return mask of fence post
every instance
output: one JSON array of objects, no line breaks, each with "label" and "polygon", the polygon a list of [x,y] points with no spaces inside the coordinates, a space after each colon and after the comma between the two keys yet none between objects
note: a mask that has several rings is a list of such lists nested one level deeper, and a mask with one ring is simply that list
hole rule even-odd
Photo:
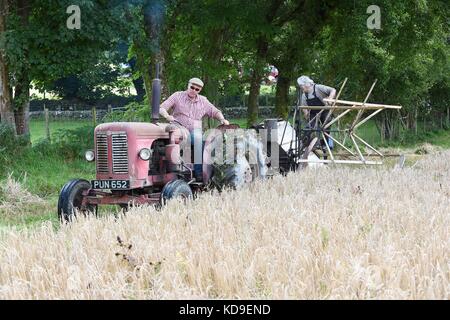
[{"label": "fence post", "polygon": [[92,116],[94,129],[96,126],[96,119],[97,115],[96,111],[96,107],[94,106],[92,109]]},{"label": "fence post", "polygon": [[450,109],[448,106],[447,109],[447,130],[450,126]]},{"label": "fence post", "polygon": [[112,107],[111,104],[108,104],[108,113],[109,115],[112,111]]},{"label": "fence post", "polygon": [[46,137],[49,143],[50,142],[51,142],[50,132],[49,123],[49,111],[44,104],[45,121]]},{"label": "fence post", "polygon": [[415,134],[417,137],[418,133],[418,124],[419,126],[418,119],[418,109],[416,106],[415,111]]}]

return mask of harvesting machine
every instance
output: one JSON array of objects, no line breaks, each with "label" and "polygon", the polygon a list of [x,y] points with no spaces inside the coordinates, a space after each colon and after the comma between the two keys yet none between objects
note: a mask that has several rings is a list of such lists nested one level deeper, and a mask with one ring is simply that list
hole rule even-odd
[{"label": "harvesting machine", "polygon": [[[335,100],[331,101],[328,107],[317,107],[329,113],[326,123],[319,123],[316,118],[302,121],[299,110],[306,108],[312,109],[316,107],[295,107],[291,119],[268,119],[249,130],[240,129],[237,125],[222,125],[204,134],[202,153],[202,174],[200,178],[194,176],[193,151],[187,130],[176,123],[158,123],[161,85],[157,70],[156,77],[153,81],[151,109],[152,123],[132,122],[116,122],[100,124],[94,130],[94,149],[86,152],[86,161],[95,162],[96,168],[96,176],[94,180],[74,179],[66,183],[61,190],[58,203],[58,215],[61,220],[70,221],[78,213],[96,213],[99,205],[117,205],[125,209],[132,205],[152,204],[160,205],[173,198],[192,198],[197,192],[227,186],[238,188],[259,178],[266,178],[278,173],[284,174],[301,168],[308,164],[319,165],[326,163],[345,163],[376,164],[381,162],[370,161],[364,156],[356,140],[361,142],[378,156],[383,155],[354,133],[358,127],[383,109],[401,107],[370,104],[366,103],[368,96],[363,103],[343,101],[338,99],[345,82]],[[330,128],[332,124],[353,110],[357,111],[357,116],[350,127],[341,130],[352,142],[356,151],[352,150],[339,140]],[[341,160],[334,156],[330,144],[332,140],[356,160],[347,159]],[[361,115],[366,110],[374,112],[362,120]],[[333,112],[343,112],[333,118]]]}]

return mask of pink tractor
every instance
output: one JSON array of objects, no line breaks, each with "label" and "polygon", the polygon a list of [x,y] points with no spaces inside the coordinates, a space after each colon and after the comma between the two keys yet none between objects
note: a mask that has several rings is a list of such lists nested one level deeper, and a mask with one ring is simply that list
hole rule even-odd
[{"label": "pink tractor", "polygon": [[[266,174],[265,159],[261,145],[256,140],[252,140],[256,147],[249,151],[241,153],[243,155],[227,165],[215,166],[210,159],[214,156],[216,142],[222,141],[224,129],[236,129],[237,125],[221,126],[205,138],[203,153],[203,175],[200,181],[194,178],[193,164],[183,160],[183,150],[192,147],[186,143],[187,133],[179,126],[166,123],[158,123],[161,86],[158,76],[153,81],[152,104],[152,123],[130,122],[117,122],[100,124],[95,128],[94,139],[94,150],[88,150],[85,155],[86,160],[96,164],[96,180],[74,179],[66,183],[61,190],[58,203],[58,217],[64,221],[70,221],[78,213],[96,213],[99,205],[117,205],[125,209],[132,205],[152,204],[161,205],[169,199],[180,197],[185,199],[192,198],[195,193],[219,184],[235,186],[250,182]],[[250,158],[257,160],[251,162]]]}]

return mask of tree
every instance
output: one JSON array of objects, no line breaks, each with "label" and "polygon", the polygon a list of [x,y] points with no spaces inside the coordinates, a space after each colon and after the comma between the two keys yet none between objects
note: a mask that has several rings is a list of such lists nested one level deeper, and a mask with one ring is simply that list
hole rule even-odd
[{"label": "tree", "polygon": [[71,0],[42,0],[38,1],[30,0],[22,0],[10,3],[9,10],[6,19],[6,27],[8,31],[4,37],[2,42],[9,73],[9,87],[14,89],[13,106],[18,135],[27,135],[29,131],[28,127],[29,93],[31,80],[48,85],[57,79],[70,75],[82,73],[87,70],[98,61],[98,57],[105,51],[110,51],[114,46],[121,33],[126,27],[120,6],[110,6],[107,1],[83,1],[80,5],[82,15],[81,28],[74,30],[67,28],[66,21],[68,17],[65,9],[71,4]]},{"label": "tree", "polygon": [[163,49],[161,51],[161,40],[164,36],[164,21],[166,17],[168,3],[164,0],[145,0],[132,3],[127,6],[126,16],[130,22],[131,28],[130,36],[131,42],[131,46],[129,52],[129,59],[135,59],[137,73],[134,78],[142,77],[146,94],[147,101],[151,102],[151,96],[152,80],[155,76],[156,64],[160,67],[159,77],[162,78],[163,88],[163,94],[166,93],[167,87],[167,82],[165,78],[164,65],[165,58]]},{"label": "tree", "polygon": [[16,131],[15,126],[14,115],[12,105],[12,93],[10,85],[8,67],[6,59],[6,53],[4,49],[4,45],[6,29],[6,18],[8,14],[9,10],[8,0],[0,0],[0,119],[2,123],[5,123],[13,127],[14,132]]},{"label": "tree", "polygon": [[[331,81],[349,77],[349,81],[345,93],[355,99],[363,99],[374,80],[378,79],[377,85],[369,101],[403,105],[402,114],[411,118],[416,114],[425,111],[425,102],[429,100],[430,89],[443,78],[443,66],[448,65],[448,48],[445,44],[446,35],[448,35],[448,27],[446,23],[448,8],[442,1],[435,0],[410,2],[385,0],[376,2],[381,9],[382,24],[380,29],[369,30],[366,23],[367,17],[366,10],[372,1],[341,1],[339,6],[333,10],[330,21],[322,30],[316,45],[317,61],[314,68],[319,77]],[[398,135],[399,114],[392,112],[383,112],[376,120],[382,136],[388,140]]]},{"label": "tree", "polygon": [[98,100],[113,95],[113,91],[124,91],[131,83],[131,68],[126,66],[128,51],[128,47],[125,43],[121,43],[112,51],[101,53],[95,63],[89,68],[77,74],[71,74],[58,79],[50,84],[43,84],[37,83],[37,87],[43,90],[49,91],[54,93],[65,99],[82,101],[89,104],[94,103]]}]

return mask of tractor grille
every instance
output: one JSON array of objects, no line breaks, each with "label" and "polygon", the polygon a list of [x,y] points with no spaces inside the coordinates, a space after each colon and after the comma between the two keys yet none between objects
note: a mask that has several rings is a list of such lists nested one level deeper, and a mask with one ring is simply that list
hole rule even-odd
[{"label": "tractor grille", "polygon": [[[112,133],[111,138],[112,146],[112,173],[120,174],[124,174],[128,173],[128,148],[127,137],[126,133]],[[97,132],[96,158],[97,172],[100,173],[110,173],[109,169],[108,156],[108,152],[109,148],[107,134],[104,132]]]},{"label": "tractor grille", "polygon": [[107,137],[106,133],[102,133],[100,131],[97,135],[96,156],[97,173],[109,173],[108,166],[108,146]]},{"label": "tractor grille", "polygon": [[126,133],[112,133],[112,153],[113,169],[113,173],[117,173],[119,174],[124,173],[128,173],[128,148],[127,137]]}]

